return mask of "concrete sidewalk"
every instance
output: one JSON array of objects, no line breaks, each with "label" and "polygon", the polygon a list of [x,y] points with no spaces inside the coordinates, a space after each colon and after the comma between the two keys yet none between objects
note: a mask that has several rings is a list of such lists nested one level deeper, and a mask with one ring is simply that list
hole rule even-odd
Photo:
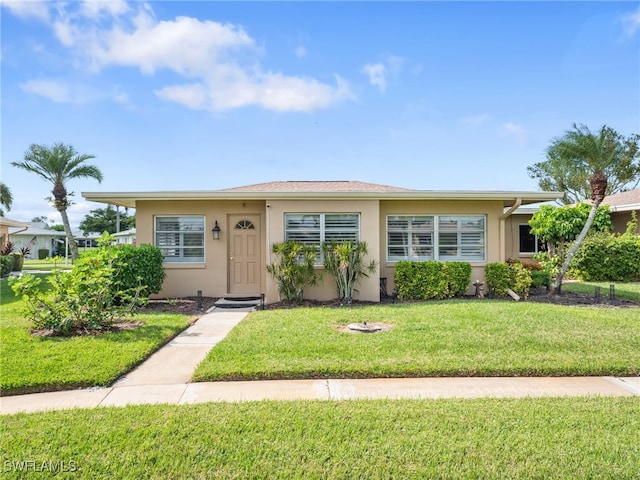
[{"label": "concrete sidewalk", "polygon": [[308,400],[391,399],[475,398],[484,397],[504,398],[595,395],[606,396],[640,396],[640,377],[506,377],[425,378],[327,379],[188,383],[194,370],[212,348],[221,340],[246,316],[247,312],[228,310],[215,310],[204,316],[127,375],[121,378],[111,387],[0,397],[0,414],[7,414],[76,408],[93,408],[103,406],[122,406],[130,404],[190,404],[208,402],[226,402],[272,400]]}]

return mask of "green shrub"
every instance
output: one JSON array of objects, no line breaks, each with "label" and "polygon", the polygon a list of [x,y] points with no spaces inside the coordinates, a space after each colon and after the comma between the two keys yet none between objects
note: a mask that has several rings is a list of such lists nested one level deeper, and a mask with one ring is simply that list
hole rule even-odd
[{"label": "green shrub", "polygon": [[351,304],[356,285],[361,277],[375,272],[377,264],[375,260],[371,260],[367,265],[364,261],[364,257],[367,253],[367,247],[366,242],[348,241],[337,242],[333,241],[322,244],[325,269],[333,275],[336,282],[337,293],[341,303]]},{"label": "green shrub", "polygon": [[640,236],[627,233],[620,235],[604,233],[595,233],[585,239],[571,262],[571,274],[582,281],[604,281],[627,282],[640,280]]},{"label": "green shrub", "polygon": [[449,297],[465,295],[471,282],[471,277],[472,269],[470,263],[462,262],[443,262],[442,264],[444,273],[448,280]]},{"label": "green shrub", "polygon": [[127,290],[141,286],[143,287],[142,294],[145,296],[158,293],[161,291],[166,274],[163,264],[164,259],[160,248],[146,244],[136,246],[132,245],[122,245],[110,248],[116,248],[118,252],[114,266],[118,289]]},{"label": "green shrub", "polygon": [[303,299],[303,291],[306,286],[318,284],[318,276],[315,270],[315,261],[317,254],[317,250],[313,245],[309,245],[293,241],[272,244],[272,252],[277,258],[276,262],[267,265],[267,272],[270,274],[279,282],[278,287],[281,298],[289,302],[301,302]]},{"label": "green shrub", "polygon": [[48,258],[49,254],[49,250],[46,248],[40,248],[42,249],[38,249],[38,259],[41,260]]},{"label": "green shrub", "polygon": [[57,272],[49,280],[52,286],[51,291],[44,294],[39,287],[41,279],[27,273],[20,278],[10,278],[10,284],[16,295],[25,297],[25,314],[37,330],[43,329],[50,330],[58,334],[67,335],[73,333],[108,329],[114,321],[133,314],[140,303],[141,287],[127,291],[119,290],[117,296],[113,295],[115,279],[113,266],[116,255],[113,249],[101,248],[96,250],[97,254],[77,262],[71,272]]},{"label": "green shrub", "polygon": [[508,289],[512,288],[515,282],[515,275],[508,263],[488,263],[485,267],[485,278],[491,294],[497,296],[508,296]]},{"label": "green shrub", "polygon": [[520,262],[509,265],[510,270],[513,272],[514,280],[513,286],[511,288],[514,292],[522,297],[528,297],[530,288],[532,283],[532,279],[530,271],[524,267]]},{"label": "green shrub", "polygon": [[120,302],[120,292],[126,292],[140,287],[140,298],[142,302],[150,295],[160,292],[166,275],[163,265],[163,258],[161,250],[157,247],[143,244],[139,246],[129,245],[109,245],[111,236],[104,236],[98,241],[102,246],[82,253],[76,262],[76,266],[82,266],[86,263],[101,262],[107,250],[112,261],[113,273],[113,280],[111,284],[112,294],[117,302]]},{"label": "green shrub", "polygon": [[13,268],[14,261],[14,257],[11,255],[0,255],[0,276],[3,277],[7,276],[11,272]]},{"label": "green shrub", "polygon": [[530,272],[532,281],[531,285],[533,288],[537,288],[549,285],[551,279],[551,275],[547,271],[541,270],[532,270]]},{"label": "green shrub", "polygon": [[527,297],[532,283],[532,279],[531,272],[520,261],[511,259],[507,262],[503,263],[490,263],[485,266],[485,277],[490,289],[491,293],[496,296],[507,296],[509,288],[517,294],[523,297]]},{"label": "green shrub", "polygon": [[437,262],[433,261],[415,262],[401,261],[396,264],[394,277],[398,298],[419,300],[430,299],[442,299],[465,294],[471,281],[471,265],[463,262]]},{"label": "green shrub", "polygon": [[11,255],[13,258],[13,262],[12,271],[18,272],[22,271],[24,263],[24,256],[20,253],[12,253]]}]

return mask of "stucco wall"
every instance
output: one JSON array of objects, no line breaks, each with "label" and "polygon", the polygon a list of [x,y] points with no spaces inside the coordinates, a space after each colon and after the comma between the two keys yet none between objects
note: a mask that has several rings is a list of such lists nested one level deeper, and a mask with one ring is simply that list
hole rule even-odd
[{"label": "stucco wall", "polygon": [[[631,219],[631,211],[626,211],[624,212],[612,212],[611,216],[614,227],[614,232],[618,233],[622,233],[626,232],[627,224]],[[640,223],[635,232],[640,235]],[[640,219],[640,211],[636,211],[636,212]]]},{"label": "stucco wall", "polygon": [[[136,244],[154,244],[154,215],[205,215],[205,263],[165,263],[167,277],[164,282],[162,291],[157,295],[161,297],[174,297],[195,296],[200,289],[204,296],[222,297],[228,293],[228,277],[227,273],[229,226],[227,222],[228,215],[259,215],[263,226],[261,244],[265,245],[264,210],[265,201],[139,201],[136,205]],[[220,240],[213,240],[211,230],[217,220],[221,229]],[[261,269],[261,285],[266,285],[266,269]]]}]

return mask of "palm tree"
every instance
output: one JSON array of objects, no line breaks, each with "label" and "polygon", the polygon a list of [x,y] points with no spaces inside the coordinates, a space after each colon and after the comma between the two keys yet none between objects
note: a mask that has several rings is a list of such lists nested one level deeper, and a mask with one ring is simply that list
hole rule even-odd
[{"label": "palm tree", "polygon": [[[13,196],[8,186],[4,183],[0,181],[0,206],[4,207],[8,211],[10,211],[13,201]],[[4,210],[0,207],[0,215],[4,217]]]},{"label": "palm tree", "polygon": [[78,154],[72,146],[61,143],[56,143],[51,147],[36,144],[32,144],[25,153],[23,162],[11,162],[13,166],[35,173],[53,184],[52,192],[55,208],[60,212],[71,253],[74,260],[78,257],[78,248],[72,234],[67,212],[70,202],[66,185],[67,180],[78,178],[92,178],[100,182],[104,179],[101,172],[96,166],[83,164],[88,160],[96,157],[88,154]]},{"label": "palm tree", "polygon": [[613,167],[621,164],[633,166],[639,155],[640,136],[634,134],[626,139],[610,127],[604,126],[596,133],[591,132],[586,126],[574,124],[572,130],[566,131],[564,136],[552,139],[552,143],[547,150],[547,158],[559,158],[574,164],[577,170],[582,170],[590,174],[589,181],[593,204],[586,222],[582,230],[572,245],[557,276],[551,294],[560,294],[563,277],[567,271],[572,259],[592,226],[598,209],[606,194],[609,176],[612,172]]}]

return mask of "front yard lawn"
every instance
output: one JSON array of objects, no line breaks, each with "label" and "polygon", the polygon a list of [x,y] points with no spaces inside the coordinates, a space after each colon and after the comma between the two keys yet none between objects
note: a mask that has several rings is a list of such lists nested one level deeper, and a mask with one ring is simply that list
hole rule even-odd
[{"label": "front yard lawn", "polygon": [[133,330],[107,333],[96,336],[72,337],[37,337],[30,334],[30,324],[22,314],[22,300],[15,298],[5,279],[0,282],[0,391],[2,395],[8,395],[94,386],[108,385],[137,365],[157,349],[189,325],[192,317],[176,314],[145,314],[134,317],[135,322],[144,322],[142,326]]},{"label": "front yard lawn", "polygon": [[[193,381],[301,378],[456,376],[531,376],[640,375],[640,310],[565,306],[528,302],[463,300],[448,301],[346,308],[308,308],[262,311],[251,314],[212,350],[194,374]],[[393,324],[392,330],[373,334],[343,333],[338,327],[363,321]]]},{"label": "front yard lawn", "polygon": [[0,458],[5,478],[29,478],[45,474],[50,477],[57,472],[62,478],[201,478],[408,479],[440,478],[459,479],[497,478],[604,479],[633,479],[640,473],[640,403],[637,398],[571,398],[442,400],[408,400],[295,402],[216,403],[185,406],[138,406],[0,416]]}]

